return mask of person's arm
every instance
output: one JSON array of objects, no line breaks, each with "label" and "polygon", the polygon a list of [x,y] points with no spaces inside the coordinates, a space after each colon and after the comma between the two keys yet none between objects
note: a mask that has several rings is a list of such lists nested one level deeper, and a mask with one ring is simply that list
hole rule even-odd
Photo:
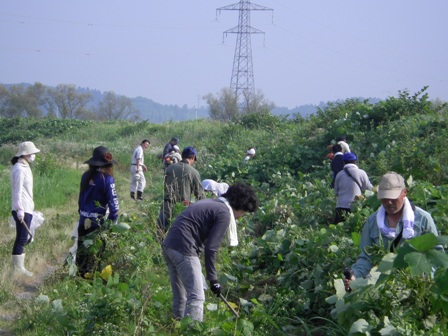
[{"label": "person's arm", "polygon": [[197,171],[194,171],[194,173],[192,177],[192,189],[197,200],[204,199],[206,198],[206,196],[203,188],[202,185],[199,174]]},{"label": "person's arm", "polygon": [[216,268],[216,258],[218,250],[225,233],[228,228],[230,221],[230,214],[227,209],[223,209],[223,211],[216,215],[215,221],[209,232],[209,233],[204,249],[204,255],[206,274],[208,280],[213,281],[218,279]]},{"label": "person's arm", "polygon": [[354,277],[357,278],[362,277],[366,277],[369,273],[373,266],[371,262],[371,258],[365,251],[366,247],[371,246],[375,243],[371,237],[372,235],[373,225],[376,225],[376,212],[369,217],[364,225],[361,237],[360,246],[361,252],[356,262],[352,265],[352,269]]},{"label": "person's arm", "polygon": [[24,209],[22,197],[21,197],[23,189],[25,175],[22,170],[17,170],[13,173],[12,180],[12,210],[16,210],[19,220],[22,220],[24,217]]},{"label": "person's arm", "polygon": [[109,208],[109,212],[108,219],[113,221],[117,220],[118,216],[119,208],[119,204],[116,190],[115,185],[115,181],[113,177],[109,176],[106,180],[106,197]]}]

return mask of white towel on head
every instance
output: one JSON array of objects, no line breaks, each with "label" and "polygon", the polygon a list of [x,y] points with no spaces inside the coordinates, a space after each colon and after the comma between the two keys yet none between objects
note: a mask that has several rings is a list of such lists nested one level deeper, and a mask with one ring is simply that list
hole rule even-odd
[{"label": "white towel on head", "polygon": [[215,196],[220,196],[226,192],[230,186],[226,183],[219,183],[213,180],[209,179],[206,179],[201,182],[203,189],[207,191],[211,191]]},{"label": "white towel on head", "polygon": [[226,198],[222,197],[217,198],[224,203],[225,203],[229,210],[230,216],[230,221],[229,226],[226,232],[227,242],[230,246],[237,246],[238,244],[238,238],[236,222],[233,212],[233,210]]},{"label": "white towel on head", "polygon": [[[414,237],[415,233],[413,226],[414,226],[415,216],[414,212],[410,203],[407,197],[405,197],[404,202],[403,215],[402,213],[403,223],[403,238],[408,239]],[[383,234],[390,238],[396,238],[396,233],[395,229],[388,228],[385,224],[385,209],[382,205],[377,213],[377,219],[376,217],[378,227]]]}]

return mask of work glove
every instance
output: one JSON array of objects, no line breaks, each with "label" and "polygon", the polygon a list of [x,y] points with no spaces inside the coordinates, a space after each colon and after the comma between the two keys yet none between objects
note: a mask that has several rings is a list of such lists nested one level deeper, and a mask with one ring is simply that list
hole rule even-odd
[{"label": "work glove", "polygon": [[220,296],[221,292],[221,288],[222,288],[220,284],[219,284],[217,280],[210,280],[210,288],[213,293],[218,297]]}]

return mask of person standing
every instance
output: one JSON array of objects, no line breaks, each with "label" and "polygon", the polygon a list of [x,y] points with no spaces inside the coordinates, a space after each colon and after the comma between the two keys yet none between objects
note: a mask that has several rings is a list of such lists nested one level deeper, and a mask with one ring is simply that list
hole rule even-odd
[{"label": "person standing", "polygon": [[[438,232],[433,219],[430,214],[421,208],[413,205],[407,197],[407,190],[405,184],[404,178],[396,172],[388,172],[382,176],[378,189],[377,197],[381,202],[380,208],[369,217],[364,225],[361,237],[360,246],[361,252],[357,260],[351,267],[351,278],[344,279],[346,288],[350,288],[350,281],[363,277],[367,277],[373,266],[370,255],[368,252],[368,247],[376,245],[385,249],[389,249],[391,253],[400,245],[409,239],[429,233],[438,236]],[[444,250],[440,244],[435,247],[438,250]]]},{"label": "person standing", "polygon": [[88,273],[93,271],[94,263],[94,257],[84,245],[84,237],[90,233],[95,231],[103,224],[106,219],[106,211],[110,210],[106,220],[116,221],[118,218],[119,206],[113,173],[113,166],[116,162],[106,147],[100,146],[94,149],[91,158],[84,163],[90,165],[87,171],[83,173],[80,185],[80,192],[78,202],[78,212],[80,217],[78,225],[78,245],[76,255],[76,263],[79,274],[83,277]]},{"label": "person standing", "polygon": [[131,171],[130,193],[130,197],[135,200],[136,198],[136,191],[137,193],[137,200],[143,200],[143,193],[146,186],[146,180],[144,174],[147,170],[147,168],[144,163],[144,152],[150,145],[150,141],[146,139],[141,142],[141,144],[136,147],[132,155],[130,173]]},{"label": "person standing", "polygon": [[330,164],[332,172],[332,181],[330,185],[331,188],[334,188],[335,180],[337,175],[344,167],[342,148],[340,145],[337,144],[332,146],[332,149],[333,157]]},{"label": "person standing", "polygon": [[188,315],[195,321],[203,321],[203,304],[205,300],[204,288],[205,286],[200,259],[200,255],[204,252],[206,277],[209,282],[211,291],[219,297],[222,289],[218,281],[216,266],[217,253],[223,238],[231,223],[248,212],[255,212],[258,207],[258,200],[254,191],[249,185],[239,183],[232,185],[220,198],[200,200],[182,212],[174,221],[162,245],[164,259],[168,269],[173,294],[172,303],[173,316],[177,321]]},{"label": "person standing", "polygon": [[172,212],[173,208],[176,203],[182,203],[186,206],[189,206],[191,201],[191,196],[193,193],[197,200],[205,198],[205,194],[201,183],[200,174],[193,166],[197,158],[197,151],[192,147],[188,146],[183,149],[182,154],[182,159],[179,163],[171,165],[165,170],[164,193],[163,201],[160,212],[158,222],[158,226],[163,233],[167,232],[172,216]]},{"label": "person standing", "polygon": [[33,175],[29,164],[35,160],[35,154],[41,151],[35,147],[33,142],[27,141],[20,144],[16,154],[11,160],[12,168],[10,172],[10,176],[12,203],[12,215],[14,219],[16,227],[16,236],[12,252],[12,263],[16,272],[30,277],[34,275],[24,267],[24,261],[25,257],[24,248],[28,241],[33,238],[29,235],[34,208],[33,191]]},{"label": "person standing", "polygon": [[372,190],[373,187],[365,171],[358,168],[356,164],[357,160],[356,154],[351,152],[343,154],[342,158],[344,162],[344,167],[337,175],[335,181],[334,192],[337,198],[336,211],[334,221],[336,224],[344,220],[347,215],[351,212],[351,204],[354,200],[356,196],[362,195],[365,190]]},{"label": "person standing", "polygon": [[173,137],[165,146],[162,155],[162,160],[164,160],[165,156],[173,151],[175,151],[174,146],[178,145],[179,144],[179,140],[177,137]]}]

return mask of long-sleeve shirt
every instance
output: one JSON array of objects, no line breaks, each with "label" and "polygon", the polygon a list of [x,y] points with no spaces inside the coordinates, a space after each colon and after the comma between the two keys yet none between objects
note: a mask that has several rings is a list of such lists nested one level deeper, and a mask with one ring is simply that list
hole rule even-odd
[{"label": "long-sleeve shirt", "polygon": [[[373,266],[369,255],[366,251],[366,247],[376,245],[381,246],[385,249],[389,248],[394,239],[395,238],[389,238],[380,232],[377,223],[377,212],[374,212],[367,220],[363,228],[360,245],[361,251],[357,261],[352,267],[355,277],[366,277]],[[428,233],[432,233],[438,236],[438,232],[434,222],[430,214],[424,210],[416,206],[414,211],[415,217],[414,226],[415,236],[420,236]],[[397,225],[396,231],[397,233],[401,231],[403,227],[402,217]],[[402,237],[399,243],[400,244],[406,240]]]},{"label": "long-sleeve shirt", "polygon": [[[368,190],[372,190],[373,187],[365,171],[359,168],[354,164],[350,163],[345,165],[343,170],[338,173],[335,180],[334,192],[337,197],[337,203],[336,208],[341,208],[350,209],[351,204],[356,196],[361,195],[363,191]],[[352,177],[349,176],[345,171],[347,169]],[[359,184],[361,186],[361,190],[358,185]],[[357,183],[353,180],[355,179],[358,183]]]},{"label": "long-sleeve shirt", "polygon": [[169,200],[176,203],[191,200],[191,195],[194,194],[197,200],[206,198],[201,182],[199,172],[185,161],[181,161],[166,168],[165,175],[165,192],[164,199]]},{"label": "long-sleeve shirt", "polygon": [[34,210],[33,191],[33,177],[31,169],[28,163],[24,159],[19,159],[13,166],[10,172],[11,191],[12,201],[12,209],[18,212],[21,211],[32,214]]},{"label": "long-sleeve shirt", "polygon": [[[119,206],[117,194],[115,187],[115,181],[112,176],[96,171],[87,188],[80,192],[78,201],[80,216],[83,217],[100,220],[105,216],[107,208],[109,209],[109,214],[107,219],[116,220],[118,217]],[[82,177],[81,181],[81,185],[83,185],[86,178],[88,178],[88,172],[85,172]]]},{"label": "long-sleeve shirt", "polygon": [[220,245],[224,235],[229,226],[230,218],[230,213],[225,203],[217,199],[205,199],[195,203],[182,212],[175,220],[171,226],[165,239],[163,245],[175,250],[184,255],[189,256],[198,256],[204,251],[206,275],[208,280],[217,280],[216,261],[216,256]]}]

